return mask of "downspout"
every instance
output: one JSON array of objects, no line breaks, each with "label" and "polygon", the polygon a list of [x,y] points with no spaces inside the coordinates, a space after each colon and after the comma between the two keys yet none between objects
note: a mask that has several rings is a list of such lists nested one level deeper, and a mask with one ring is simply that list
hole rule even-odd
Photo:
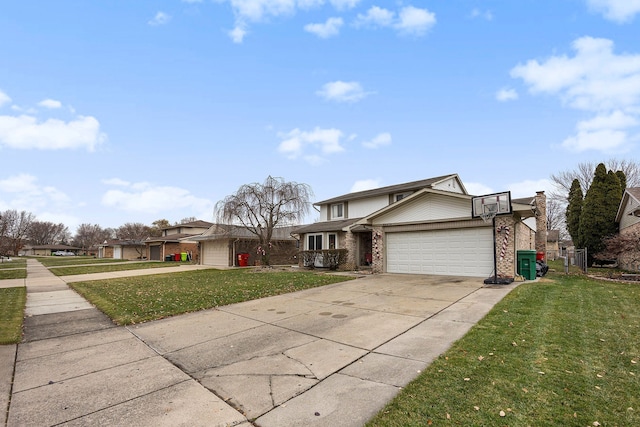
[{"label": "downspout", "polygon": [[236,247],[236,243],[241,239],[237,238],[236,239],[236,240],[232,242],[232,266],[236,266],[237,267]]}]

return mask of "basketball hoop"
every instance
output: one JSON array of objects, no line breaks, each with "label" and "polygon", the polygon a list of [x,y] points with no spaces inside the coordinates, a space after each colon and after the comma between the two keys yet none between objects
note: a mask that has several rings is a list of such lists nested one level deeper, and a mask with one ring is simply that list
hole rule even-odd
[{"label": "basketball hoop", "polygon": [[495,216],[496,216],[497,212],[493,211],[488,211],[479,214],[480,218],[486,223],[488,223],[492,221]]}]

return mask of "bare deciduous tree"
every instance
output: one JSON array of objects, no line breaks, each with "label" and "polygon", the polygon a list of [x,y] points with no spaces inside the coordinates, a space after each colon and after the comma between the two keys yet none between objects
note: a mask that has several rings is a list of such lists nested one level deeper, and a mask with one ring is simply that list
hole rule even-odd
[{"label": "bare deciduous tree", "polygon": [[261,252],[263,264],[268,266],[271,249],[271,241],[274,228],[296,224],[309,212],[310,200],[313,194],[309,185],[293,182],[287,182],[282,178],[275,178],[269,175],[263,183],[255,183],[242,185],[235,194],[227,196],[216,204],[216,215],[218,222],[243,226],[258,238],[259,250]]},{"label": "bare deciduous tree", "polygon": [[[566,203],[567,196],[571,188],[571,184],[575,178],[579,180],[583,194],[585,194],[592,182],[595,170],[600,162],[585,162],[579,164],[574,170],[567,170],[551,175],[551,180],[557,188],[549,194],[550,198]],[[617,159],[610,159],[604,163],[607,170],[617,171],[621,171],[626,175],[626,187],[635,187],[640,186],[640,164],[634,161],[625,159],[621,160]]]},{"label": "bare deciduous tree", "polygon": [[73,241],[74,246],[80,247],[84,250],[97,246],[105,241],[114,237],[114,232],[110,229],[104,229],[96,224],[92,224],[84,223],[79,226]]},{"label": "bare deciduous tree", "polygon": [[604,249],[593,257],[602,261],[620,260],[626,265],[640,265],[640,232],[637,231],[623,234],[619,233],[604,239]]},{"label": "bare deciduous tree", "polygon": [[32,213],[24,211],[19,212],[16,210],[7,210],[0,213],[0,254],[7,255],[17,256],[24,245],[27,237],[28,230],[35,218]]},{"label": "bare deciduous tree", "polygon": [[141,246],[150,235],[151,231],[150,227],[141,223],[125,223],[116,230],[116,235],[118,239],[129,242],[133,244],[139,257],[143,257],[145,253],[146,249]]},{"label": "bare deciduous tree", "polygon": [[63,223],[55,224],[51,222],[37,221],[33,221],[28,231],[27,236],[31,245],[48,245],[59,244],[66,240],[69,234],[68,228]]}]

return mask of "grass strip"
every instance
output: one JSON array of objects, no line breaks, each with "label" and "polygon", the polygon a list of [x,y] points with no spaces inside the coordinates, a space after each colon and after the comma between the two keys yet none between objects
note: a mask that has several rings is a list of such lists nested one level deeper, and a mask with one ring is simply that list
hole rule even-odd
[{"label": "grass strip", "polygon": [[508,295],[464,337],[438,358],[375,417],[366,425],[371,426],[415,426],[438,425],[478,426],[581,426],[602,425],[635,426],[640,425],[640,313],[640,289],[638,285],[591,280],[583,276],[552,274],[549,279],[521,285]]},{"label": "grass strip", "polygon": [[63,276],[85,274],[109,272],[122,271],[137,270],[168,267],[179,267],[179,263],[167,263],[151,261],[149,262],[135,262],[97,265],[49,267],[50,271],[57,276]]},{"label": "grass strip", "polygon": [[2,260],[2,262],[0,262],[0,270],[5,269],[22,268],[26,268],[26,259],[22,258],[12,258],[11,262],[7,260]]},{"label": "grass strip", "polygon": [[22,334],[22,327],[24,312],[26,301],[26,287],[15,287],[13,288],[0,288],[0,344],[14,344],[20,342]]},{"label": "grass strip", "polygon": [[0,269],[0,280],[11,279],[23,279],[27,277],[27,272],[26,268],[17,268],[13,269]]},{"label": "grass strip", "polygon": [[309,272],[265,272],[261,270],[215,270],[209,269],[187,272],[73,283],[68,284],[120,325],[133,324],[185,313],[256,299],[349,280],[349,277]]},{"label": "grass strip", "polygon": [[102,258],[86,257],[71,256],[65,257],[60,256],[58,257],[53,256],[51,257],[37,257],[36,259],[40,262],[47,267],[61,266],[80,265],[88,264],[117,263],[125,263],[130,261],[123,259]]}]

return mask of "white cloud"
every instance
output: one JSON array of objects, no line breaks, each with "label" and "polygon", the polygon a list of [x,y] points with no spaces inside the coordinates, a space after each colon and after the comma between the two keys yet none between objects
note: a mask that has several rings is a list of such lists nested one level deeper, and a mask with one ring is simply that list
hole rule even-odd
[{"label": "white cloud", "polygon": [[481,18],[486,20],[489,21],[493,20],[493,16],[492,12],[488,10],[484,11],[479,10],[481,9],[474,8],[471,13],[471,18]]},{"label": "white cloud", "polygon": [[23,173],[0,180],[0,194],[6,194],[6,196],[0,199],[0,209],[7,209],[26,210],[38,216],[40,211],[45,210],[51,210],[65,212],[71,210],[70,199],[65,193],[50,185],[42,185],[38,182],[38,178],[32,175]]},{"label": "white cloud", "polygon": [[12,100],[8,95],[1,90],[0,91],[0,107],[7,104],[11,102]]},{"label": "white cloud", "polygon": [[476,196],[480,195],[491,194],[495,192],[492,188],[480,183],[469,182],[465,182],[464,185],[468,193]]},{"label": "white cloud", "polygon": [[618,54],[613,53],[613,44],[612,40],[587,37],[583,37],[573,41],[573,47],[576,52],[575,57],[554,56],[541,63],[536,60],[530,60],[525,64],[514,67],[511,71],[511,77],[520,78],[529,86],[532,93],[547,93],[560,95],[563,101],[574,108],[591,111],[626,107],[638,104],[640,97],[640,55]]},{"label": "white cloud", "polygon": [[606,19],[619,23],[624,23],[633,19],[636,14],[640,13],[640,0],[587,0],[588,6],[594,11],[598,13],[602,13]]},{"label": "white cloud", "polygon": [[243,42],[245,36],[246,36],[247,32],[241,25],[237,25],[234,29],[228,32],[229,37],[231,38],[233,42],[239,44]]},{"label": "white cloud", "polygon": [[308,24],[304,26],[304,30],[317,36],[324,39],[332,37],[338,35],[341,28],[343,24],[342,18],[331,17],[324,23],[318,23]]},{"label": "white cloud", "polygon": [[148,24],[152,26],[157,26],[166,24],[171,20],[171,16],[164,12],[160,11],[158,11],[152,19],[148,21]]},{"label": "white cloud", "polygon": [[399,13],[399,21],[395,26],[401,33],[410,35],[421,36],[423,35],[436,24],[436,19],[435,14],[426,9],[422,9],[411,6],[406,6],[401,9]]},{"label": "white cloud", "polygon": [[62,107],[62,103],[59,101],[51,99],[46,99],[38,103],[39,106],[44,107],[50,109],[57,109]]},{"label": "white cloud", "polygon": [[329,0],[332,5],[338,10],[351,9],[358,5],[359,4],[361,0]]},{"label": "white cloud", "polygon": [[436,19],[435,14],[426,9],[422,9],[411,6],[402,7],[396,17],[396,12],[376,6],[374,6],[367,10],[366,14],[358,14],[354,22],[356,28],[362,27],[379,28],[395,28],[400,34],[407,35],[422,36],[436,24]]},{"label": "white cloud", "polygon": [[123,180],[119,178],[112,178],[110,179],[105,179],[101,180],[102,183],[106,185],[118,186],[122,186],[127,187],[131,185],[131,183],[127,181]]},{"label": "white cloud", "polygon": [[328,155],[345,151],[341,144],[341,140],[343,136],[343,132],[337,129],[322,129],[317,127],[312,131],[308,132],[295,129],[285,134],[278,135],[284,140],[278,145],[278,151],[284,154],[291,159],[295,159],[302,156],[308,160],[312,160],[317,163],[318,157],[309,157],[316,154],[307,154],[307,150],[318,150],[324,155]]},{"label": "white cloud", "polygon": [[395,12],[376,6],[372,6],[367,12],[366,14],[358,14],[355,23],[356,27],[362,26],[379,27],[389,27],[393,24],[395,16]]},{"label": "white cloud", "polygon": [[516,90],[507,88],[501,88],[496,94],[496,98],[497,100],[502,102],[514,100],[518,99],[518,94]]},{"label": "white cloud", "polygon": [[606,152],[622,149],[636,139],[633,134],[624,130],[638,126],[640,114],[640,54],[617,54],[613,52],[613,41],[606,39],[583,37],[574,41],[572,46],[576,53],[573,57],[562,55],[553,56],[544,61],[532,60],[511,69],[511,77],[522,79],[528,86],[532,94],[544,93],[558,96],[565,105],[575,109],[595,113],[595,117],[589,120],[582,121],[576,125],[576,134],[565,139],[560,146],[573,151],[597,150]]},{"label": "white cloud", "polygon": [[367,179],[363,180],[359,180],[354,183],[351,188],[350,192],[356,192],[369,190],[379,188],[381,184],[379,179]]},{"label": "white cloud", "polygon": [[50,150],[84,148],[91,152],[99,145],[106,140],[106,135],[100,132],[100,124],[96,118],[88,116],[80,116],[68,122],[56,119],[49,119],[41,123],[33,116],[22,115],[17,117],[11,116],[0,116],[0,144],[14,149],[35,149]]},{"label": "white cloud", "polygon": [[390,145],[392,142],[392,138],[390,133],[383,133],[376,135],[372,140],[361,143],[365,148],[376,149],[382,146]]},{"label": "white cloud", "polygon": [[[541,191],[550,192],[553,188],[553,183],[548,179],[541,179],[537,180],[526,180],[519,182],[507,184],[507,190],[511,191],[511,198],[518,198],[531,197],[535,196],[536,192]],[[505,191],[501,189],[497,191]]]},{"label": "white cloud", "polygon": [[[141,212],[155,214],[170,212],[181,209],[190,209],[195,212],[213,212],[213,203],[209,200],[196,197],[187,190],[182,188],[170,186],[155,186],[149,183],[132,183],[124,189],[116,189],[108,190],[103,196],[101,201],[102,205],[118,209],[129,212]],[[127,181],[117,179],[105,180],[114,183],[119,186]]]},{"label": "white cloud", "polygon": [[628,135],[625,131],[610,129],[603,129],[595,131],[578,131],[576,135],[566,138],[560,145],[570,151],[577,152],[581,152],[589,150],[593,150],[605,152],[613,152],[624,149],[628,142]]},{"label": "white cloud", "polygon": [[371,94],[364,91],[360,83],[353,81],[349,82],[339,81],[330,82],[323,85],[321,90],[317,91],[316,94],[326,100],[340,102],[356,102]]}]

